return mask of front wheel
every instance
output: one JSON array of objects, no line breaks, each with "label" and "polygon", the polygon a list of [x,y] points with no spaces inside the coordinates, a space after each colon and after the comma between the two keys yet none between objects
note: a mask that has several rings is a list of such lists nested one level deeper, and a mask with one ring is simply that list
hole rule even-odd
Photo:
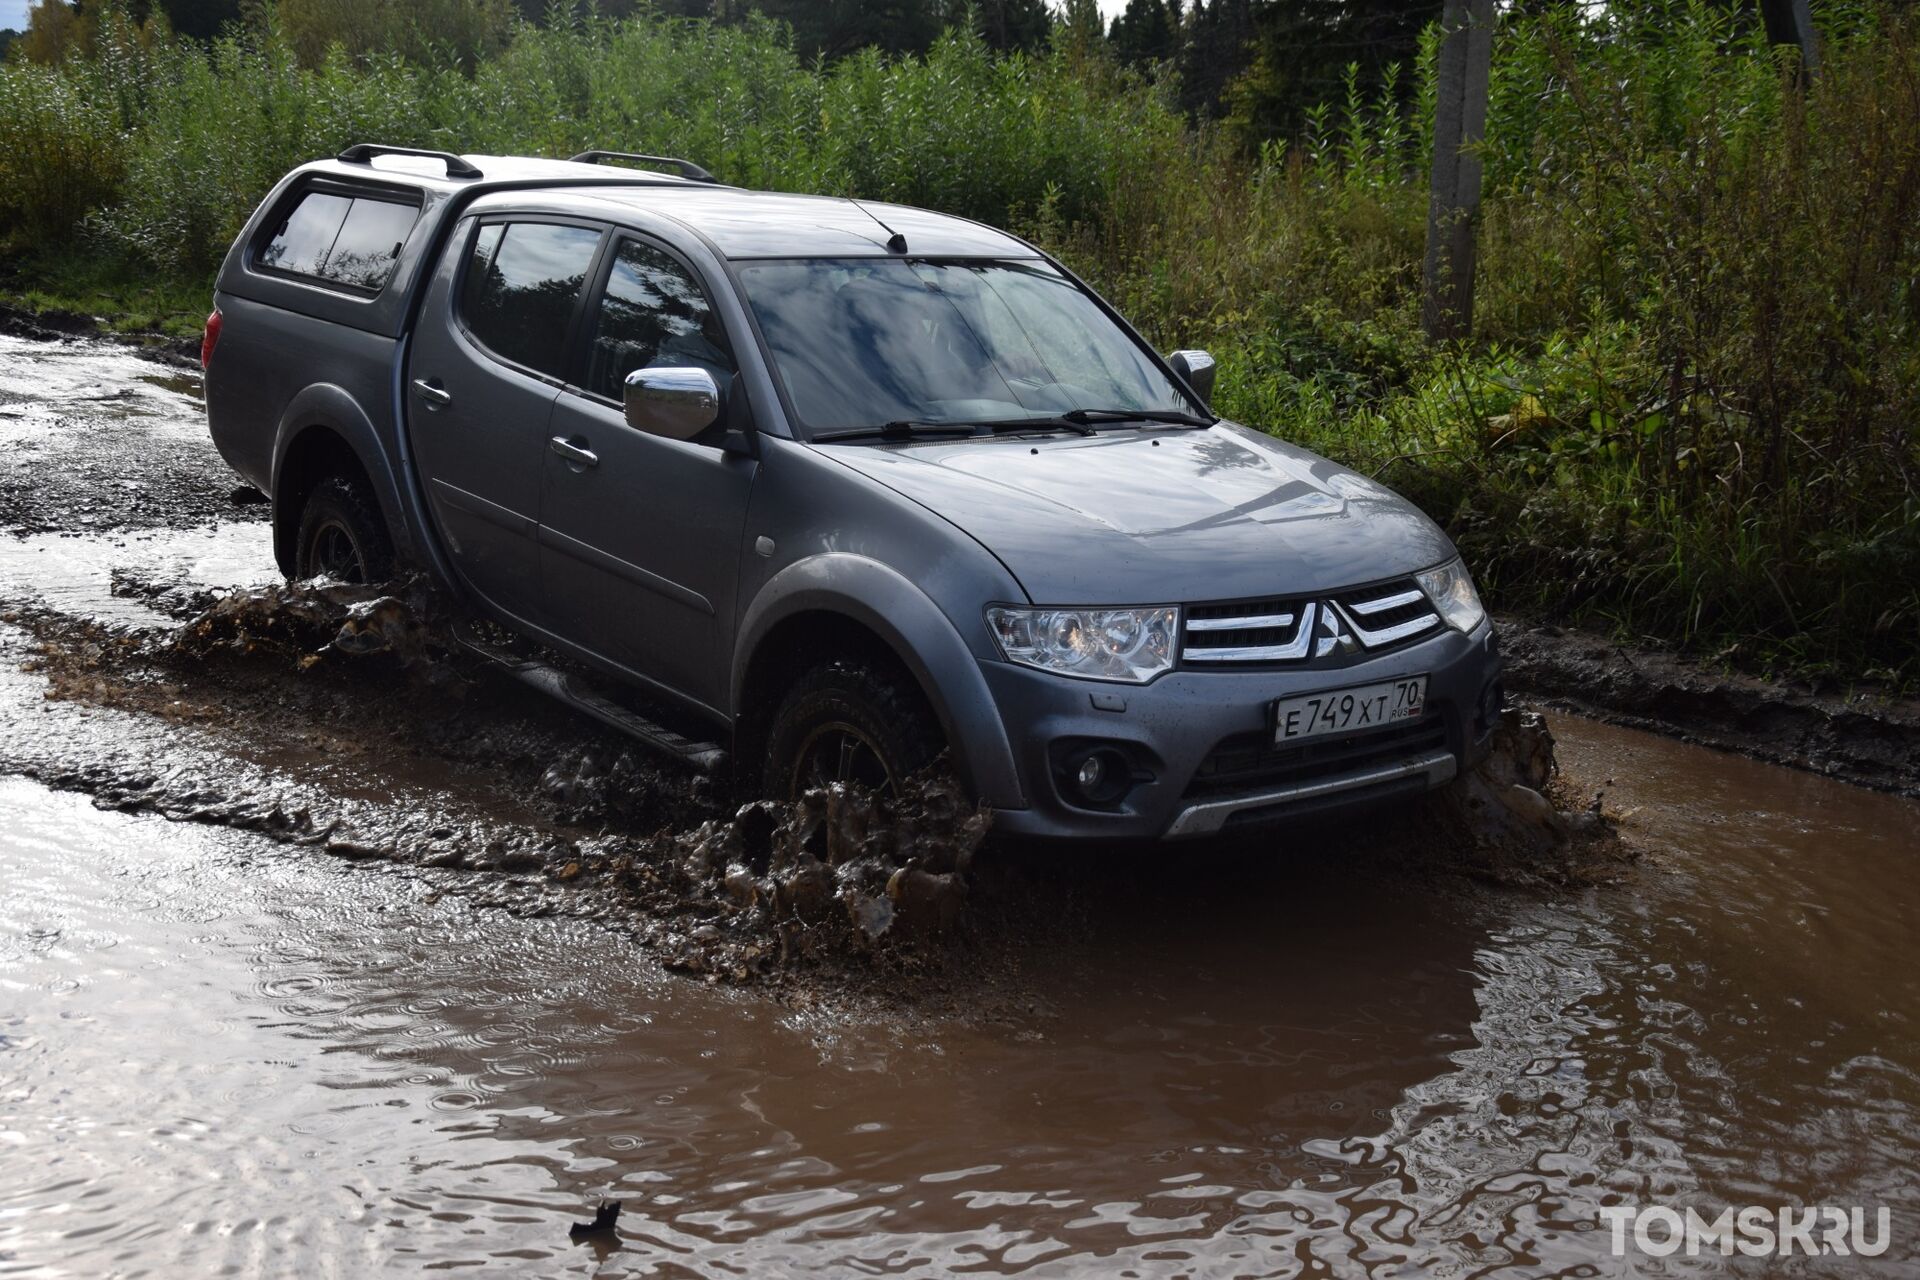
[{"label": "front wheel", "polygon": [[387,581],[393,574],[392,545],[373,494],[357,480],[344,476],[332,476],[318,484],[307,498],[302,510],[295,555],[296,579],[324,577],[347,583],[370,584]]},{"label": "front wheel", "polygon": [[942,735],[918,688],[905,675],[851,662],[833,662],[810,670],[790,688],[770,726],[763,778],[764,795],[789,801],[809,790],[835,782],[852,784],[885,794],[932,761],[944,746]]}]

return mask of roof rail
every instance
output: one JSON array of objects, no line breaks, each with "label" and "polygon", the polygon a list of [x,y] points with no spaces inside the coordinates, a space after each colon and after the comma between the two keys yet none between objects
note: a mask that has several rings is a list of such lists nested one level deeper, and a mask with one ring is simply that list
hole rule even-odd
[{"label": "roof rail", "polygon": [[444,161],[448,178],[477,179],[484,177],[482,171],[458,155],[442,151],[369,143],[357,143],[339,152],[336,159],[342,163],[369,164],[376,156],[389,155],[410,156]]},{"label": "roof rail", "polygon": [[681,176],[691,180],[706,183],[717,183],[717,179],[707,170],[692,162],[678,158],[608,150],[590,150],[568,157],[572,162],[593,164],[606,160],[625,160],[675,167]]}]

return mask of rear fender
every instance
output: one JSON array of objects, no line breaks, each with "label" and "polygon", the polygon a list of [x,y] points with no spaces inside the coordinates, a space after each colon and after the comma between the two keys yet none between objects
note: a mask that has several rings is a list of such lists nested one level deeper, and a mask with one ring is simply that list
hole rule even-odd
[{"label": "rear fender", "polygon": [[387,528],[403,564],[430,569],[440,579],[436,558],[427,553],[423,533],[411,505],[406,500],[392,461],[368,415],[350,393],[336,384],[312,384],[295,395],[283,412],[275,430],[271,491],[274,501],[274,543],[276,559],[285,572],[291,573],[300,512],[286,500],[295,481],[305,479],[290,474],[288,462],[307,447],[310,432],[323,431],[337,439],[353,456],[368,479]]}]

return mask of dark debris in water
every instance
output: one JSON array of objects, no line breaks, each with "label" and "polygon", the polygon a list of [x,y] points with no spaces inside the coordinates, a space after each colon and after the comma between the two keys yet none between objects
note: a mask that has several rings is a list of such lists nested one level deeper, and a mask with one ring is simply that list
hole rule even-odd
[{"label": "dark debris in water", "polygon": [[572,1239],[579,1240],[593,1235],[611,1233],[617,1229],[617,1221],[622,1209],[622,1203],[618,1201],[604,1201],[596,1209],[594,1218],[588,1222],[575,1223],[569,1229],[569,1234]]}]

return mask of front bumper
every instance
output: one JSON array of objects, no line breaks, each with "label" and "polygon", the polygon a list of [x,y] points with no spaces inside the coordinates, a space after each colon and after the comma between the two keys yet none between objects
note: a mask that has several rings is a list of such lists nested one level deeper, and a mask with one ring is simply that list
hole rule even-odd
[{"label": "front bumper", "polygon": [[[1388,802],[1443,785],[1483,758],[1500,699],[1498,643],[1489,621],[1468,635],[1452,632],[1340,669],[1216,671],[1176,670],[1143,687],[1077,680],[993,660],[980,663],[1011,742],[1028,807],[996,810],[995,827],[1014,834],[1046,838],[1127,840],[1192,838],[1341,807]],[[1279,760],[1263,774],[1258,766],[1227,776],[1215,773],[1228,745],[1264,742],[1269,704],[1278,698],[1423,674],[1428,675],[1427,715],[1412,725],[1314,741],[1314,756],[1298,765]],[[1103,809],[1071,803],[1056,775],[1062,743],[1112,743],[1135,763],[1137,781],[1120,801]]]}]

